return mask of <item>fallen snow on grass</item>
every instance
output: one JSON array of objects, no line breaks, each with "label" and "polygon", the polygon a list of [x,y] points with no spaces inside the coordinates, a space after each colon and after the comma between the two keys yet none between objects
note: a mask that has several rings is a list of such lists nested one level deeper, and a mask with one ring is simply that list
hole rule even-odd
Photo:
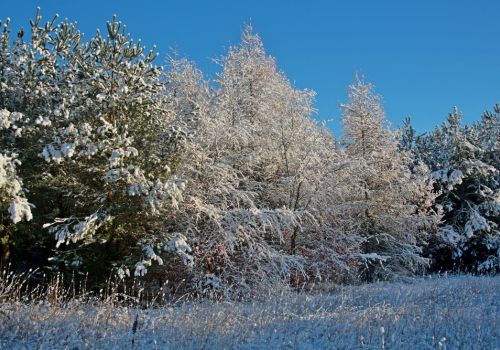
[{"label": "fallen snow on grass", "polygon": [[45,303],[34,305],[6,302],[0,305],[0,349],[65,349],[132,349],[263,349],[267,348],[278,349],[499,349],[500,277],[483,277],[461,276],[418,279],[404,283],[380,283],[358,286],[338,287],[328,294],[296,293],[287,295],[271,296],[264,301],[226,303],[192,302],[160,308],[143,309],[83,304],[75,301],[58,307]]}]

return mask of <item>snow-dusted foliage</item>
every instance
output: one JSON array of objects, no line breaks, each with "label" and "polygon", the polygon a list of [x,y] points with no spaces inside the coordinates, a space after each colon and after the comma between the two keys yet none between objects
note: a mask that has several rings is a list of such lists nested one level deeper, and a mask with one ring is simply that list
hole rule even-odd
[{"label": "snow-dusted foliage", "polygon": [[[39,76],[43,74],[50,75],[50,68],[53,63],[48,59],[44,63],[35,64],[44,54],[38,45],[36,51],[30,52],[27,44],[22,41],[23,33],[19,32],[17,41],[11,44],[11,35],[9,27],[10,21],[8,17],[3,25],[0,34],[0,211],[2,219],[0,232],[2,236],[3,248],[8,250],[6,242],[3,241],[8,235],[4,225],[8,225],[9,221],[15,224],[23,220],[30,221],[33,217],[31,211],[33,205],[29,204],[26,195],[26,189],[23,185],[23,180],[19,172],[22,162],[18,145],[21,143],[22,138],[34,128],[32,121],[29,116],[19,111],[29,108],[32,96],[31,88],[36,84],[35,79],[28,81],[35,73]],[[43,40],[46,34],[42,31],[32,31],[33,42]],[[41,86],[37,85],[35,94],[42,95]],[[22,75],[26,77],[25,81],[19,80]],[[46,31],[52,27],[48,25]],[[23,91],[29,91],[26,95]],[[7,214],[8,219],[3,215]]]},{"label": "snow-dusted foliage", "polygon": [[[240,45],[230,47],[226,55],[217,60],[220,70],[213,81],[206,81],[201,71],[186,59],[170,58],[166,72],[155,63],[155,49],[147,51],[138,40],[132,39],[121,22],[114,17],[103,32],[84,40],[75,23],[53,19],[43,24],[38,10],[26,36],[23,30],[12,36],[7,19],[0,32],[0,236],[3,257],[10,255],[9,246],[16,247],[19,265],[31,265],[31,256],[39,257],[35,265],[65,270],[91,271],[98,280],[112,271],[125,282],[136,278],[177,293],[228,299],[254,295],[266,290],[343,282],[362,277],[369,279],[389,278],[420,271],[428,262],[421,254],[421,246],[432,251],[444,246],[454,250],[453,259],[473,259],[477,271],[495,270],[498,265],[499,160],[498,107],[471,128],[462,127],[455,113],[443,127],[431,135],[416,138],[410,125],[404,130],[401,143],[386,122],[380,96],[373,92],[373,87],[358,79],[349,89],[349,102],[343,106],[344,137],[340,143],[315,117],[314,91],[296,88],[278,68],[275,59],[267,54],[260,37],[248,26],[242,34]],[[437,235],[428,235],[436,230],[441,214],[445,219]]]},{"label": "snow-dusted foliage", "polygon": [[416,156],[428,164],[432,171],[431,176],[441,194],[436,201],[436,207],[444,213],[444,221],[439,233],[429,248],[429,253],[433,259],[435,269],[463,269],[476,272],[499,271],[500,233],[499,228],[500,204],[500,145],[500,108],[497,104],[493,112],[485,112],[480,121],[469,127],[462,125],[460,112],[455,108],[441,127],[437,127],[434,132],[416,137],[412,149]]},{"label": "snow-dusted foliage", "polygon": [[0,207],[3,212],[7,211],[11,222],[15,224],[19,222],[23,219],[29,221],[32,219],[31,207],[23,193],[22,182],[16,173],[16,159],[0,153]]},{"label": "snow-dusted foliage", "polygon": [[426,266],[427,262],[421,255],[419,244],[424,241],[439,219],[430,209],[433,202],[432,185],[428,180],[428,169],[421,163],[412,170],[412,160],[408,154],[400,150],[397,134],[391,131],[385,118],[380,96],[373,92],[373,86],[356,77],[356,81],[348,88],[349,103],[342,105],[344,112],[342,120],[344,129],[343,141],[352,163],[348,180],[350,185],[344,197],[345,213],[349,218],[347,231],[362,236],[364,240],[363,245],[367,278],[371,279],[403,273],[413,273]]},{"label": "snow-dusted foliage", "polygon": [[23,65],[27,58],[20,58],[24,49],[20,44],[10,48],[10,21],[8,17],[4,24],[0,21],[1,28],[0,35],[0,241],[2,248],[0,264],[7,264],[10,259],[10,239],[15,229],[12,224],[17,224],[23,220],[30,221],[33,217],[31,210],[33,206],[26,197],[27,190],[23,183],[23,179],[19,169],[22,163],[17,145],[20,139],[27,131],[26,125],[30,120],[14,105],[8,104],[9,96],[14,95],[22,86],[18,85],[16,79],[19,66]]},{"label": "snow-dusted foliage", "polygon": [[[10,221],[15,224],[24,219],[28,221],[32,220],[31,206],[26,199],[21,178],[17,175],[17,168],[21,163],[17,158],[17,154],[13,152],[13,149],[9,147],[8,143],[2,143],[0,147],[0,212],[4,213],[7,211],[10,217]],[[23,115],[18,112],[10,112],[3,108],[0,112],[0,135],[5,138],[10,137],[16,138],[21,136],[22,126]]]},{"label": "snow-dusted foliage", "polygon": [[[40,166],[44,161],[37,156],[43,147],[43,143],[48,135],[46,131],[52,127],[51,117],[55,107],[58,103],[62,86],[71,84],[71,79],[62,72],[71,47],[79,40],[79,35],[74,26],[66,22],[56,25],[56,17],[42,26],[39,11],[31,23],[29,36],[27,40],[22,29],[13,38],[9,28],[9,19],[4,23],[0,37],[0,152],[3,156],[3,170],[10,174],[6,184],[11,188],[11,195],[15,192],[22,194],[10,208],[17,222],[23,216],[34,220],[23,228],[27,233],[20,235],[12,229],[4,230],[2,240],[3,256],[10,255],[10,243],[22,237],[36,236],[36,240],[27,244],[33,246],[40,244],[41,236],[36,234],[34,226],[40,227],[37,212],[43,212],[51,201],[49,197],[37,196],[44,193],[43,187],[45,166]],[[30,212],[28,202],[36,204],[37,209]]]},{"label": "snow-dusted foliage", "polygon": [[260,38],[248,26],[243,33],[240,45],[231,47],[227,55],[219,60],[222,69],[213,88],[203,80],[202,74],[187,60],[171,60],[167,91],[174,98],[178,115],[190,116],[184,122],[187,126],[190,141],[185,144],[186,155],[180,168],[180,176],[189,181],[182,206],[166,222],[185,234],[193,249],[193,269],[188,273],[196,290],[201,294],[233,297],[259,290],[277,283],[301,285],[310,278],[338,278],[355,265],[358,241],[344,235],[333,213],[335,209],[327,207],[334,202],[336,175],[345,168],[341,163],[346,162],[330,134],[312,119],[314,92],[295,89],[276,66],[275,60],[266,53]]},{"label": "snow-dusted foliage", "polygon": [[[46,24],[40,24],[41,16],[38,12],[31,24],[31,40],[25,42],[21,32],[11,45],[8,31],[4,29],[2,40],[3,47],[0,70],[2,85],[0,105],[3,109],[1,113],[1,130],[8,135],[2,142],[3,154],[19,154],[21,175],[28,189],[47,189],[43,198],[32,197],[36,203],[43,202],[43,215],[39,220],[55,237],[58,246],[66,245],[60,257],[78,257],[81,243],[89,256],[96,249],[113,249],[119,252],[114,258],[132,253],[134,249],[147,259],[148,255],[142,253],[150,237],[159,240],[159,234],[166,243],[171,236],[159,231],[165,211],[177,207],[186,183],[174,175],[177,150],[175,146],[183,138],[169,131],[175,114],[165,93],[161,67],[152,63],[156,56],[155,50],[148,51],[128,35],[123,24],[115,19],[107,24],[107,33],[104,37],[100,32],[86,42],[82,41],[76,26],[67,22],[58,23],[56,18]],[[15,221],[22,215],[29,219],[29,209],[19,190],[11,211]],[[10,176],[14,176],[14,167],[10,164]],[[6,165],[10,157],[1,163],[4,170]],[[104,244],[104,248],[97,248],[96,244]]]}]

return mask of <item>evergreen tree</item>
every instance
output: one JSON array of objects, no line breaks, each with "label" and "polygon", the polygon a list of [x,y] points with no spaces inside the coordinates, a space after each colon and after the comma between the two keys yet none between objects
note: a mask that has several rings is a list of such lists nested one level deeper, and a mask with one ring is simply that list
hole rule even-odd
[{"label": "evergreen tree", "polygon": [[[39,146],[46,134],[45,130],[51,124],[47,116],[51,115],[60,97],[60,86],[70,83],[71,78],[65,75],[62,68],[70,48],[78,43],[80,35],[73,25],[66,21],[56,26],[57,16],[43,26],[40,22],[41,18],[39,10],[31,23],[29,40],[25,40],[25,33],[22,28],[13,39],[9,26],[10,19],[5,22],[0,38],[1,47],[0,56],[0,151],[3,155],[3,171],[8,177],[6,182],[7,188],[2,194],[2,214],[6,203],[10,202],[9,210],[12,222],[19,222],[21,217],[34,220],[36,224],[24,225],[15,227],[7,224],[8,218],[2,215],[2,235],[3,261],[7,261],[10,254],[10,247],[13,242],[21,251],[16,260],[30,259],[30,251],[44,241],[37,215],[33,218],[33,204],[28,204],[28,200],[36,205],[38,213],[47,214],[45,208],[51,200],[40,195],[46,193],[43,178],[44,168],[43,161],[37,156],[40,151]],[[39,204],[37,198],[41,198]]]},{"label": "evergreen tree", "polygon": [[[103,37],[99,32],[87,42],[83,42],[75,24],[65,21],[57,24],[57,17],[43,26],[39,12],[31,23],[31,39],[26,43],[21,32],[10,47],[8,32],[4,30],[0,72],[2,76],[1,106],[2,112],[2,152],[8,160],[18,153],[21,164],[15,169],[10,165],[10,173],[17,170],[24,184],[28,198],[37,208],[33,213],[36,222],[30,228],[38,242],[44,239],[41,224],[55,237],[57,250],[51,260],[66,268],[82,268],[100,273],[111,270],[113,264],[123,272],[135,267],[135,275],[143,275],[154,259],[161,264],[160,251],[168,246],[172,235],[161,230],[165,211],[175,208],[180,200],[185,183],[174,176],[177,148],[172,145],[182,142],[182,135],[170,128],[174,113],[163,91],[162,68],[152,63],[156,56],[153,50],[148,52],[127,34],[124,26],[114,18],[107,26],[107,36]],[[30,217],[26,203],[17,201],[27,210],[16,216]]]},{"label": "evergreen tree", "polygon": [[500,238],[499,231],[499,167],[499,110],[497,106],[494,113],[485,112],[479,122],[470,127],[463,125],[461,121],[462,115],[456,108],[449,114],[445,123],[431,134],[418,137],[416,144],[416,154],[428,164],[432,171],[432,176],[440,193],[435,206],[444,213],[444,221],[439,234],[431,244],[429,254],[433,259],[433,270],[456,269],[477,272],[497,271],[499,267],[498,247]]}]

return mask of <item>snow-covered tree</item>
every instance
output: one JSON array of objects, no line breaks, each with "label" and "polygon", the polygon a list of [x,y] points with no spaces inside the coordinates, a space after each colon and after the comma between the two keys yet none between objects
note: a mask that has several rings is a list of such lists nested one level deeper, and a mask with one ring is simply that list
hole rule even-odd
[{"label": "snow-covered tree", "polygon": [[341,105],[344,111],[342,119],[344,135],[343,140],[348,155],[353,163],[350,176],[350,187],[345,195],[345,212],[351,219],[346,230],[364,237],[363,249],[365,254],[366,277],[370,279],[389,277],[396,274],[414,273],[428,264],[422,256],[419,245],[431,231],[437,217],[429,212],[433,197],[431,191],[432,187],[428,180],[428,170],[421,164],[416,171],[411,172],[412,160],[407,153],[400,151],[400,145],[397,139],[397,134],[390,130],[383,109],[380,95],[374,93],[373,86],[356,77],[356,81],[348,88],[348,104]]},{"label": "snow-covered tree", "polygon": [[[3,264],[9,258],[11,242],[24,253],[50,246],[52,266],[85,270],[98,278],[111,269],[121,278],[149,276],[150,280],[168,281],[173,292],[189,292],[206,296],[236,298],[279,287],[302,286],[320,281],[341,281],[361,275],[371,280],[420,272],[429,262],[422,254],[423,246],[436,267],[442,252],[449,251],[449,262],[471,271],[497,271],[499,264],[499,106],[483,115],[481,121],[469,127],[461,125],[459,111],[452,112],[445,124],[430,134],[418,137],[408,120],[400,134],[391,130],[383,110],[381,98],[371,85],[358,78],[349,88],[349,103],[342,105],[344,133],[341,143],[315,118],[314,91],[296,88],[278,68],[275,59],[267,53],[260,37],[249,26],[243,31],[240,44],[230,47],[226,55],[218,60],[221,70],[214,81],[208,81],[194,64],[184,59],[170,58],[166,72],[155,63],[156,53],[131,38],[123,24],[114,17],[105,30],[84,41],[75,23],[53,19],[43,24],[38,10],[27,35],[22,29],[12,37],[7,19],[0,33],[0,232]],[[430,234],[435,232],[442,214],[444,219],[437,234]]]},{"label": "snow-covered tree", "polygon": [[[2,220],[0,224],[2,245],[2,261],[7,263],[10,253],[10,244],[16,234],[15,229],[9,222],[18,223],[23,219],[30,221],[33,217],[31,210],[33,205],[28,203],[27,196],[29,184],[39,171],[32,163],[36,157],[35,144],[39,142],[40,132],[40,125],[48,121],[38,118],[42,114],[47,113],[50,109],[57,90],[54,83],[58,64],[57,58],[61,51],[56,49],[50,52],[49,47],[54,43],[49,39],[54,29],[55,18],[42,27],[39,26],[41,17],[38,12],[31,26],[31,41],[25,41],[25,32],[21,29],[13,39],[9,27],[10,21],[7,17],[0,34],[0,153],[1,195],[0,199]],[[62,44],[72,40],[73,36],[67,35],[59,42]],[[61,32],[68,34],[71,29],[65,22],[65,27]],[[6,210],[10,214],[5,216]]]},{"label": "snow-covered tree", "polygon": [[189,134],[194,135],[186,145],[186,153],[180,169],[180,176],[189,180],[183,204],[167,221],[186,237],[192,246],[194,256],[193,269],[187,272],[197,292],[236,296],[254,292],[277,283],[283,285],[302,281],[309,277],[324,277],[349,268],[350,249],[356,245],[340,233],[327,206],[333,198],[326,188],[334,189],[331,175],[344,168],[338,164],[342,158],[331,135],[312,119],[314,92],[294,88],[282,72],[278,70],[274,59],[265,52],[261,39],[248,26],[243,33],[241,44],[230,48],[228,54],[220,60],[222,69],[212,89],[203,79],[201,72],[186,60],[173,60],[167,76],[169,82],[168,93],[174,97],[181,114],[190,115]]},{"label": "snow-covered tree", "polygon": [[[178,206],[185,183],[174,175],[177,155],[184,136],[178,129],[172,128],[172,122],[176,116],[164,90],[161,68],[153,63],[156,56],[155,50],[146,51],[139,41],[133,41],[127,33],[123,24],[115,19],[107,24],[107,35],[103,37],[99,31],[87,42],[83,42],[75,24],[53,20],[43,25],[39,11],[31,24],[31,39],[25,43],[21,32],[10,48],[9,38],[2,40],[4,47],[0,70],[2,77],[2,127],[12,135],[1,143],[10,153],[3,152],[11,160],[14,153],[19,154],[19,173],[35,204],[41,203],[40,219],[55,237],[59,250],[55,259],[77,267],[83,262],[90,262],[93,267],[109,269],[105,262],[121,261],[135,269],[135,275],[143,275],[153,259],[161,264],[160,250],[167,250],[175,235],[160,230],[165,212]],[[6,125],[14,118],[17,124]],[[131,260],[122,259],[131,254]]]},{"label": "snow-covered tree", "polygon": [[500,128],[499,115],[500,108],[496,106],[494,112],[485,112],[480,121],[469,127],[462,124],[460,111],[455,108],[441,127],[437,127],[434,132],[417,137],[414,154],[428,164],[432,171],[431,175],[441,193],[436,202],[436,207],[444,213],[444,219],[439,234],[433,241],[429,251],[434,263],[433,269],[461,269],[474,272],[498,271],[499,267],[499,244],[500,240],[499,221],[500,176],[499,171],[499,132]]}]

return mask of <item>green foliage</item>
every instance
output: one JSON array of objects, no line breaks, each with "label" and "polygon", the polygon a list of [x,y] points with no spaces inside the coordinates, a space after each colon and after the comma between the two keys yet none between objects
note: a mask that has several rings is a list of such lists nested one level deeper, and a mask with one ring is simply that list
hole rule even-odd
[{"label": "green foliage", "polygon": [[[164,90],[162,68],[152,63],[157,55],[154,50],[146,51],[139,41],[132,40],[124,25],[115,18],[109,23],[106,37],[99,32],[85,43],[75,24],[67,21],[57,23],[57,17],[43,25],[39,11],[30,23],[31,37],[26,42],[22,31],[12,41],[7,24],[0,36],[0,78],[2,82],[0,93],[0,106],[6,121],[1,129],[0,151],[7,156],[16,155],[18,164],[12,176],[19,176],[22,191],[35,206],[33,222],[25,228],[24,236],[45,260],[51,252],[53,266],[66,269],[80,268],[100,270],[99,276],[113,268],[111,264],[126,263],[133,265],[143,255],[142,246],[150,237],[161,236],[162,215],[180,201],[183,182],[175,178],[171,169],[179,163],[179,147],[171,147],[184,141],[170,127],[174,115]],[[25,249],[26,241],[16,253],[17,262],[30,259],[30,252]],[[10,233],[5,235],[12,242],[19,238]],[[58,249],[52,249],[55,234]],[[46,245],[47,237],[51,237],[52,243]]]}]

